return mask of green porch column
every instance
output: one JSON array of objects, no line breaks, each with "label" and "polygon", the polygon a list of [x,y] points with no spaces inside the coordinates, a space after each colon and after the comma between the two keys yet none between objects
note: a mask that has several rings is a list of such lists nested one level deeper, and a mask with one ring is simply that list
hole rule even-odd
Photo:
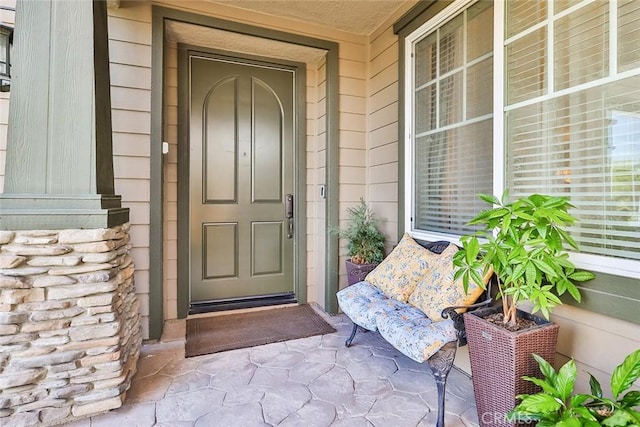
[{"label": "green porch column", "polygon": [[130,210],[121,207],[121,197],[114,194],[110,89],[106,1],[42,0],[17,0],[11,91],[4,191],[0,196],[0,229],[11,230],[30,229],[108,228],[127,222]]}]

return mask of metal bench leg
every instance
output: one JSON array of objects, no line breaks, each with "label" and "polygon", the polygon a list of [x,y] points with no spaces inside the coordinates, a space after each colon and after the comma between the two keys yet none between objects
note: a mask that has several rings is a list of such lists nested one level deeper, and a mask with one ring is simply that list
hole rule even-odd
[{"label": "metal bench leg", "polygon": [[438,396],[438,417],[436,427],[444,427],[445,403],[445,395],[446,381],[454,360],[457,348],[457,342],[453,341],[446,344],[427,361],[435,378]]},{"label": "metal bench leg", "polygon": [[353,325],[353,328],[350,336],[345,342],[345,346],[349,348],[354,338],[357,331],[358,326],[355,322]]}]

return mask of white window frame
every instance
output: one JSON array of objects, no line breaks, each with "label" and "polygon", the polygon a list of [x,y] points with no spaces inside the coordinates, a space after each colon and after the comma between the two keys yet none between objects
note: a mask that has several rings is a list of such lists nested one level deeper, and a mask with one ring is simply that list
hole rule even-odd
[{"label": "white window frame", "polygon": [[[414,77],[413,44],[427,33],[435,29],[477,0],[457,0],[419,27],[405,38],[404,47],[404,97],[405,103],[404,126],[404,180],[405,186],[404,209],[404,230],[415,238],[431,241],[436,240],[444,240],[459,244],[461,236],[413,229],[413,224],[415,184],[414,149],[412,138],[413,132],[413,114],[415,98],[413,89],[415,85]],[[493,101],[493,193],[499,197],[503,192],[505,184],[505,139],[504,116],[505,111],[504,94],[504,56],[505,44],[504,29],[505,5],[503,1],[494,1]],[[570,257],[579,268],[631,278],[640,278],[640,261],[624,259],[609,256],[571,252]],[[615,78],[608,76],[602,79],[557,92],[552,95],[557,96],[564,92],[570,92],[631,76],[640,74],[640,68],[617,74]],[[547,87],[547,94],[537,98],[509,106],[510,109],[550,97]],[[610,57],[615,59],[611,64],[617,64],[617,43],[610,47]],[[553,83],[553,67],[547,67],[549,81]],[[618,16],[613,12],[617,2],[611,2],[610,16]],[[551,49],[553,44],[549,42],[546,49]],[[617,71],[613,65],[610,74]],[[610,21],[611,25],[615,24],[615,18]]]},{"label": "white window frame", "polygon": [[405,218],[404,216],[405,231],[415,238],[428,241],[443,240],[458,244],[460,236],[456,235],[413,229],[414,198],[415,190],[414,146],[412,141],[413,131],[413,113],[415,102],[415,94],[414,89],[415,85],[413,49],[414,43],[425,36],[429,32],[434,30],[464,9],[478,0],[457,0],[418,28],[405,38],[404,50],[405,54],[404,75],[404,95],[405,103],[404,126],[405,133],[404,138],[404,160],[405,164],[404,171],[405,193],[404,208]]}]

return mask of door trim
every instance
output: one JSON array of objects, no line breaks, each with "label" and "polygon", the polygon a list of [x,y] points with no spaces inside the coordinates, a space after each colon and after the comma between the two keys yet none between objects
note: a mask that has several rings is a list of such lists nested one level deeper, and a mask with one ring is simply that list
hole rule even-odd
[{"label": "door trim", "polygon": [[[326,157],[327,173],[326,177],[327,199],[325,216],[327,228],[338,226],[338,153],[339,131],[339,109],[338,80],[339,43],[330,41],[231,21],[181,10],[152,5],[151,109],[150,180],[150,221],[149,274],[149,338],[156,339],[161,337],[164,320],[164,299],[163,295],[164,277],[163,269],[164,215],[163,159],[162,144],[164,137],[164,76],[165,20],[174,20],[279,41],[326,50],[326,122],[327,144]],[[338,289],[338,257],[339,245],[337,237],[330,233],[326,233],[326,257],[325,310],[332,314],[337,313],[338,308],[335,294]],[[306,282],[306,272],[300,272],[301,276],[305,276],[301,283]],[[180,318],[187,316],[178,312]]]},{"label": "door trim", "polygon": [[[306,302],[306,185],[306,64],[272,59],[243,54],[233,54],[215,49],[178,43],[178,105],[182,106],[178,111],[178,165],[177,212],[178,266],[177,293],[178,315],[181,318],[190,314],[239,308],[245,308],[295,302]],[[266,297],[253,297],[214,303],[210,302],[192,303],[190,296],[190,160],[189,123],[190,119],[189,100],[190,75],[189,70],[189,56],[194,53],[200,56],[245,65],[279,69],[294,72],[295,95],[293,101],[294,138],[293,153],[294,164],[293,169],[294,213],[296,220],[296,232],[294,233],[293,288],[294,295],[285,297],[278,295]]]}]

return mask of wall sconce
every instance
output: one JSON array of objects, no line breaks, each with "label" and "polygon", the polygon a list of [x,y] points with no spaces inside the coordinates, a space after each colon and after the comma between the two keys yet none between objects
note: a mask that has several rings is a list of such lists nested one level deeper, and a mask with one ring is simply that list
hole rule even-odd
[{"label": "wall sconce", "polygon": [[13,42],[13,28],[2,24],[0,24],[0,92],[7,92],[10,90],[11,80],[11,54]]}]

